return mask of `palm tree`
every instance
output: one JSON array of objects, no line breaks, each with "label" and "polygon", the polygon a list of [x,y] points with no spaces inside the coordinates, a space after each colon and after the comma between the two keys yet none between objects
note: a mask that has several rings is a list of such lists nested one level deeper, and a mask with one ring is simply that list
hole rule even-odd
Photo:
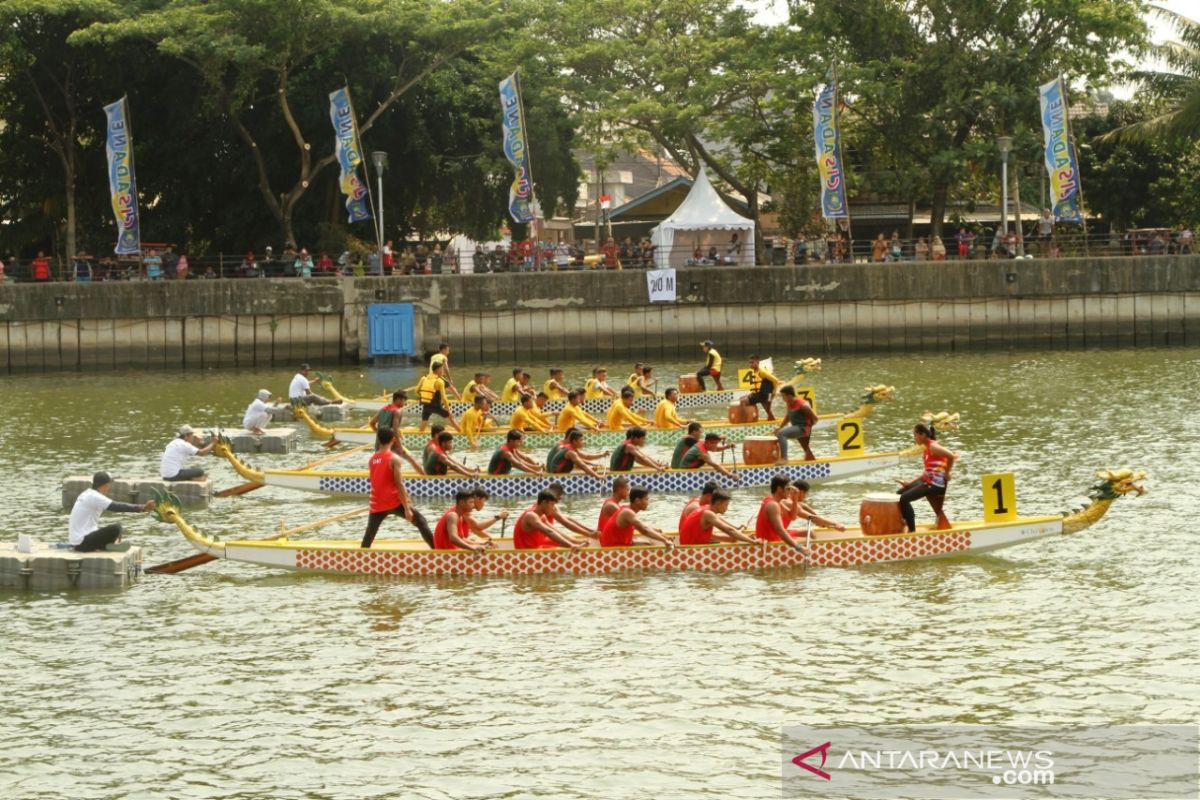
[{"label": "palm tree", "polygon": [[1157,70],[1140,70],[1129,73],[1129,78],[1140,85],[1154,102],[1155,111],[1150,118],[1115,129],[1101,138],[1134,140],[1161,139],[1176,141],[1194,141],[1200,138],[1200,23],[1160,6],[1154,6],[1156,14],[1167,21],[1175,31],[1177,39],[1152,46],[1148,54],[1164,68]]}]

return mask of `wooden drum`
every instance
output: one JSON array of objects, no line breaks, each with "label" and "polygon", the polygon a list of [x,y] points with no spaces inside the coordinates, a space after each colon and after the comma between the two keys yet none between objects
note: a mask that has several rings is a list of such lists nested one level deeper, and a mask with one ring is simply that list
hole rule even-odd
[{"label": "wooden drum", "polygon": [[693,374],[681,375],[678,378],[678,388],[679,392],[685,394],[694,393],[698,393],[702,391],[697,377]]},{"label": "wooden drum", "polygon": [[776,437],[748,437],[743,440],[742,446],[744,463],[749,465],[764,464],[774,464],[779,457],[779,445]]},{"label": "wooden drum", "polygon": [[743,405],[738,403],[729,405],[728,416],[730,423],[745,423],[758,421],[758,411],[756,406]]},{"label": "wooden drum", "polygon": [[868,494],[861,500],[859,519],[863,534],[871,535],[879,535],[900,533],[904,531],[904,525],[899,506],[899,495],[892,493],[881,492]]}]

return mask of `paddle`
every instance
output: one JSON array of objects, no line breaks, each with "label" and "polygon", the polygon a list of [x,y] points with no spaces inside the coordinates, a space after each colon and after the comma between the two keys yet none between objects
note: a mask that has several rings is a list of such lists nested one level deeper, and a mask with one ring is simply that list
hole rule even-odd
[{"label": "paddle", "polygon": [[807,520],[803,569],[803,573],[806,574],[809,563],[811,549],[812,533],[813,525],[811,515]]},{"label": "paddle", "polygon": [[[175,574],[213,561],[217,558],[207,553],[196,553],[179,559],[150,567],[144,570],[148,574]],[[282,529],[277,533],[255,541],[269,541],[287,537],[293,534],[306,531],[318,527],[365,513],[369,512],[369,506],[286,530]]]},{"label": "paddle", "polygon": [[[326,457],[297,468],[300,471],[308,470],[353,454],[374,446],[370,444],[364,444],[343,452]],[[266,484],[250,482],[214,493],[214,497],[220,498],[241,495],[262,487]]]}]

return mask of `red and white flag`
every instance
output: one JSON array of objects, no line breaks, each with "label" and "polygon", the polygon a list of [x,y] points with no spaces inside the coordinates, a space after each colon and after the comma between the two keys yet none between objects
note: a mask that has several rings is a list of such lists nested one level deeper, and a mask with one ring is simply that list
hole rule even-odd
[{"label": "red and white flag", "polygon": [[611,205],[611,196],[607,194],[601,194],[598,199],[601,209],[609,209]]}]

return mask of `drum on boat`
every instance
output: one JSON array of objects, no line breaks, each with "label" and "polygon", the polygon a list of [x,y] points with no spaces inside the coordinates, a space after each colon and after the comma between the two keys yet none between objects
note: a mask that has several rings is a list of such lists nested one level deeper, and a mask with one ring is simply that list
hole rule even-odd
[{"label": "drum on boat", "polygon": [[900,533],[904,531],[904,525],[899,506],[899,496],[893,493],[879,492],[865,495],[860,505],[859,519],[862,532],[868,535],[879,535]]},{"label": "drum on boat", "polygon": [[748,437],[743,440],[742,446],[743,452],[743,462],[748,465],[755,464],[773,464],[779,459],[779,447],[778,440],[774,437]]},{"label": "drum on boat", "polygon": [[737,403],[729,405],[728,414],[729,422],[735,424],[739,423],[758,422],[758,411],[756,406],[744,405]]},{"label": "drum on boat", "polygon": [[680,393],[698,393],[702,391],[700,387],[699,380],[695,375],[680,375],[678,378],[678,389]]}]

